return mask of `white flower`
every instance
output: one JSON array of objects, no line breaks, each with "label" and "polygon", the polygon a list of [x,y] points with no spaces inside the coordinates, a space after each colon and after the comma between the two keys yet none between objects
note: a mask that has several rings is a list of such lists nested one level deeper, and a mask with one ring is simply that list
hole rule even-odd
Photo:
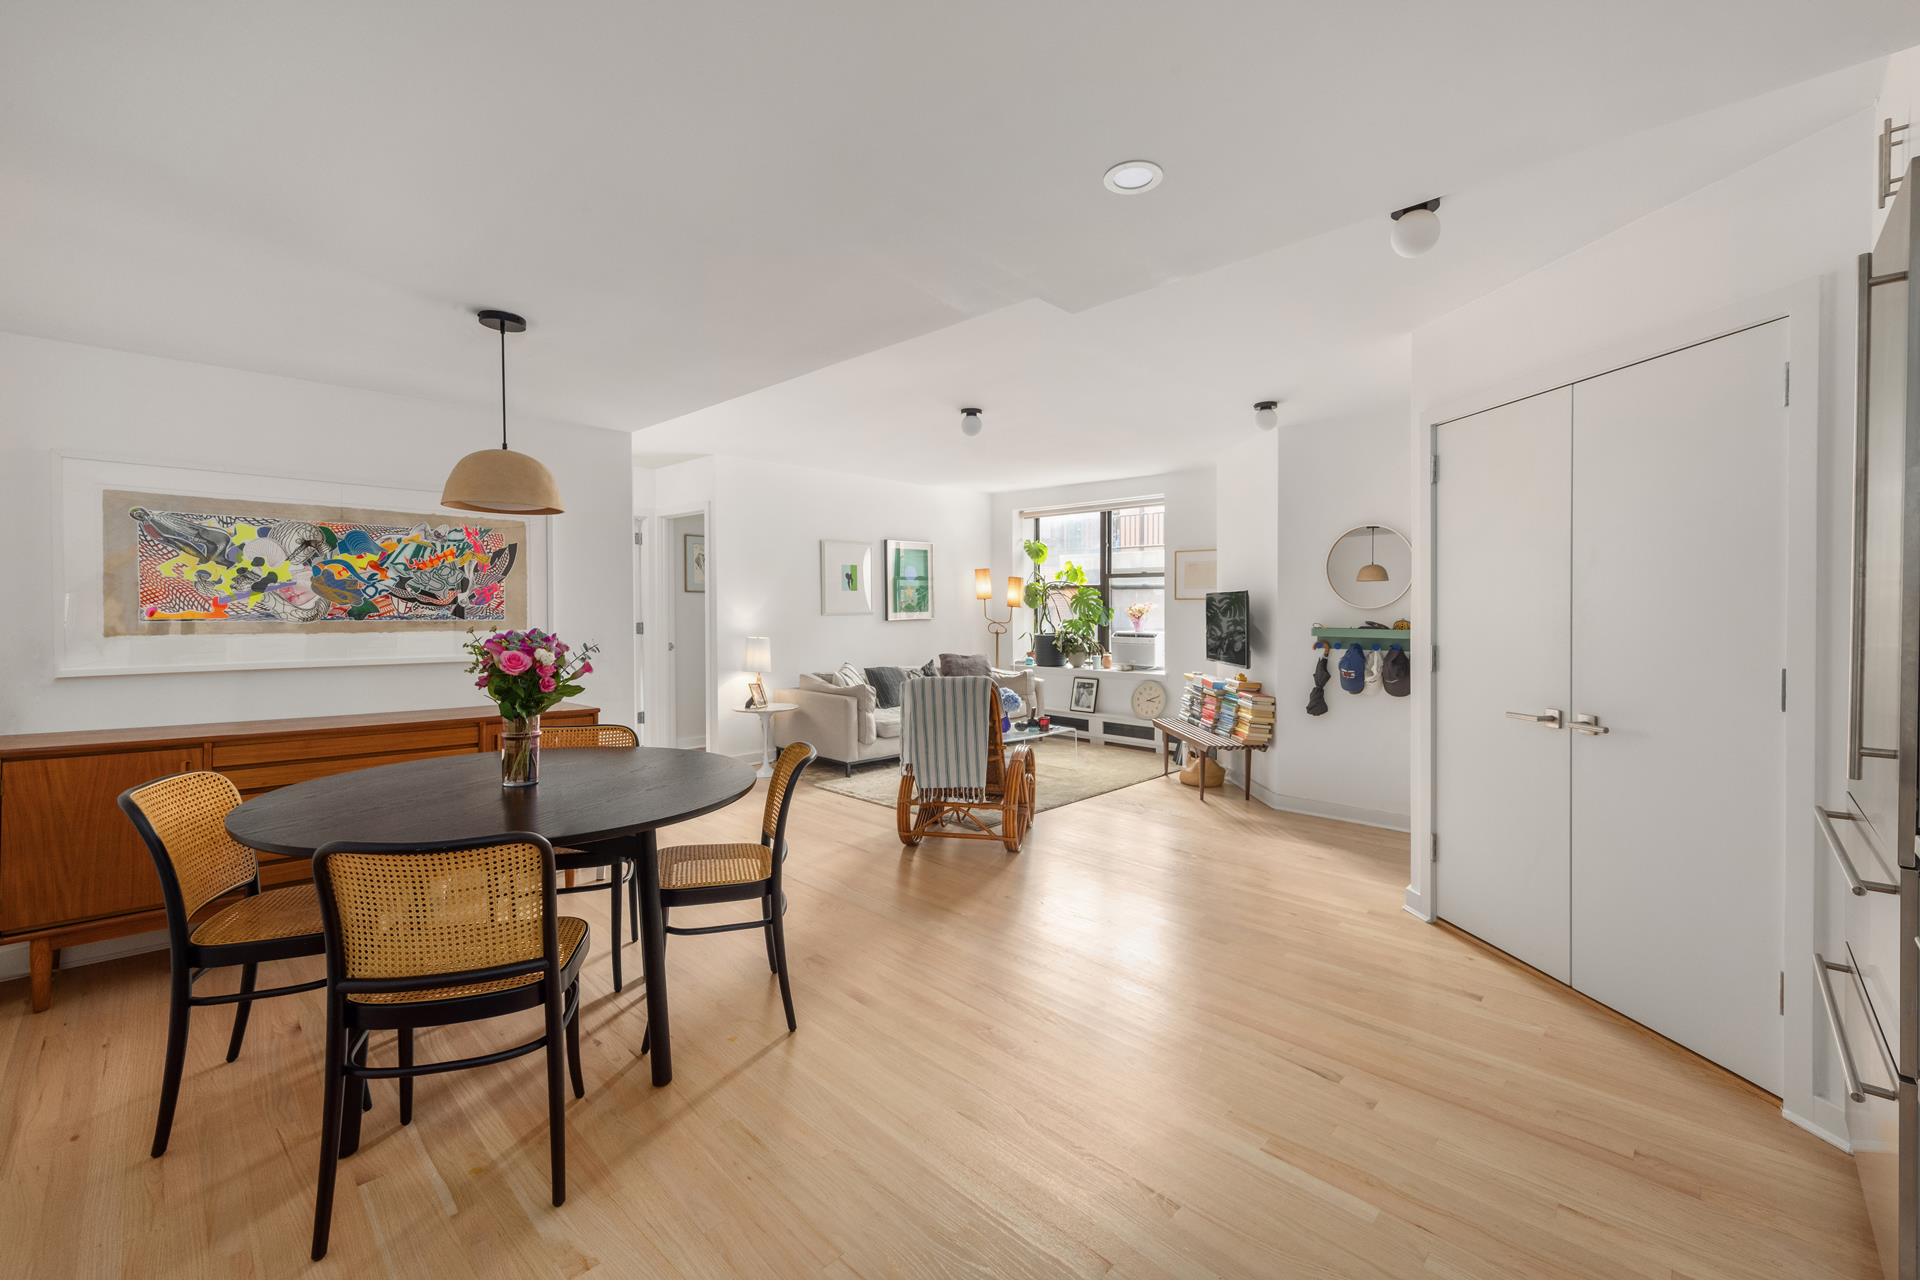
[{"label": "white flower", "polygon": [[534,655],[537,663],[544,666],[552,666],[555,662],[555,655],[552,649],[542,648],[536,648]]}]

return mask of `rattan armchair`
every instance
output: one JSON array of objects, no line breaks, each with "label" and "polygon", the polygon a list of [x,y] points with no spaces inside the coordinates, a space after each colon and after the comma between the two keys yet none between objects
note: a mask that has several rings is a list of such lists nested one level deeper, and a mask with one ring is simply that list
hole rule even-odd
[{"label": "rattan armchair", "polygon": [[[977,748],[985,754],[985,786],[977,788],[931,788],[920,785],[910,764],[903,764],[896,801],[897,834],[904,845],[917,846],[928,837],[999,841],[1009,853],[1019,853],[1034,819],[1037,793],[1037,768],[1032,747],[1024,744],[1007,751],[1004,743],[997,689],[990,689],[986,739]],[[997,832],[981,816],[990,815],[998,820]]]},{"label": "rattan armchair", "polygon": [[[770,969],[777,975],[789,1032],[796,1029],[784,935],[785,897],[782,872],[788,849],[786,834],[795,787],[805,769],[817,758],[810,743],[793,743],[783,748],[769,780],[759,841],[666,847],[658,850],[662,926],[666,934],[701,935],[752,929],[763,930]],[[667,923],[672,907],[758,899],[762,906],[761,918],[699,927],[676,927]],[[650,1028],[643,1040],[642,1053],[650,1049]],[[649,974],[649,983],[664,980]]]},{"label": "rattan armchair", "polygon": [[[560,847],[555,850],[556,867],[563,873],[608,868],[610,872],[611,963],[615,992],[623,990],[621,934],[622,890],[624,885],[630,942],[638,942],[639,923],[639,882],[633,858],[587,849]],[[639,739],[634,729],[617,723],[544,727],[541,732],[542,748],[557,750],[637,748]],[[562,884],[557,892],[564,894],[597,892],[601,886]]]},{"label": "rattan armchair", "polygon": [[[172,776],[126,790],[117,802],[133,823],[152,856],[162,889],[171,956],[169,1022],[158,1114],[150,1155],[157,1158],[167,1150],[182,1076],[192,1007],[220,1004],[236,1005],[226,1058],[229,1063],[239,1057],[253,1000],[314,990],[324,985],[324,979],[256,991],[257,970],[260,963],[320,954],[324,947],[320,914],[311,882],[262,892],[257,854],[228,835],[223,824],[228,813],[241,803],[233,782],[215,772],[197,771]],[[194,995],[194,984],[209,970],[240,965],[239,990],[228,995]],[[239,890],[243,896],[194,924],[193,917],[218,899]]]},{"label": "rattan armchair", "polygon": [[[562,1205],[566,1195],[562,1060],[566,1060],[575,1097],[584,1097],[578,1027],[580,969],[589,949],[587,922],[557,915],[555,852],[538,834],[506,833],[484,841],[420,846],[331,844],[316,851],[314,872],[327,944],[327,999],[321,1151],[312,1250],[315,1261],[326,1254],[338,1161],[358,1148],[361,1108],[346,1104],[371,1079],[399,1078],[401,1124],[412,1122],[413,1078],[502,1062],[545,1049],[549,1118],[552,1203]],[[482,1020],[544,1007],[544,1034],[517,1046],[468,1058],[416,1063],[413,1033],[419,1028]],[[381,1028],[398,1032],[398,1066],[368,1066],[367,1035]]]}]

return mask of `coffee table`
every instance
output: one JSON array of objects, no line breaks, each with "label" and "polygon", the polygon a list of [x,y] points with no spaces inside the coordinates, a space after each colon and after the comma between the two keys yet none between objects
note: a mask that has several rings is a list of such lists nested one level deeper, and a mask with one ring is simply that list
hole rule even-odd
[{"label": "coffee table", "polygon": [[1026,728],[1017,725],[1004,732],[1002,741],[1004,745],[1011,746],[1064,736],[1071,740],[1077,755],[1080,744],[1080,737],[1075,728],[1067,725],[1054,724],[1044,728],[1037,726]]}]

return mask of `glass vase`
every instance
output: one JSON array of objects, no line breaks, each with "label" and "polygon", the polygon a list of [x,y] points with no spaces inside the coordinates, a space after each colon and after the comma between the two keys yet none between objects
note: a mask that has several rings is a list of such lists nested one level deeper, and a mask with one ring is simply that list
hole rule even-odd
[{"label": "glass vase", "polygon": [[540,732],[540,718],[537,714],[522,718],[503,717],[500,753],[502,788],[518,788],[535,786],[539,780]]}]

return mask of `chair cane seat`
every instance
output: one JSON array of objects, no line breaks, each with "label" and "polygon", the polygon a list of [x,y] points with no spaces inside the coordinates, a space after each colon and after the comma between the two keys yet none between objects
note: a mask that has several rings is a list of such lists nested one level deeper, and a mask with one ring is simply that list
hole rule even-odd
[{"label": "chair cane seat", "polygon": [[[347,999],[355,1003],[385,1005],[452,1000],[504,991],[537,983],[543,976],[535,973],[510,978],[430,989],[398,992],[350,993]],[[570,965],[574,954],[587,932],[587,923],[579,918],[562,916],[555,919],[562,971]]]},{"label": "chair cane seat", "polygon": [[224,908],[194,928],[190,938],[196,946],[215,947],[260,942],[309,935],[320,936],[323,929],[315,886],[309,882],[244,897]]},{"label": "chair cane seat", "polygon": [[659,851],[660,886],[664,890],[695,889],[766,881],[772,876],[772,849],[759,843],[742,842],[669,847]]}]

